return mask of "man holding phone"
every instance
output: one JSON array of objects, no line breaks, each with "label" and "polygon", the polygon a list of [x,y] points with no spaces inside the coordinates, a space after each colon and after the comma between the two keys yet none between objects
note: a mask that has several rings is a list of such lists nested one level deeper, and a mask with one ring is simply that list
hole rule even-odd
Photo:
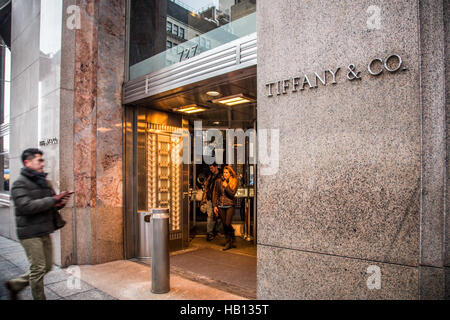
[{"label": "man holding phone", "polygon": [[44,277],[51,269],[53,265],[52,252],[52,245],[50,237],[51,233],[64,226],[65,222],[61,218],[58,211],[65,206],[73,192],[63,192],[57,195],[49,183],[46,179],[47,173],[44,172],[44,165],[43,152],[38,149],[27,149],[22,154],[22,161],[24,166],[21,170],[21,174],[14,183],[11,190],[11,195],[15,205],[15,210],[17,233],[19,239],[25,250],[30,266],[29,272],[15,279],[10,280],[6,282],[6,286],[10,293],[11,299],[16,300],[17,294],[29,285],[31,286],[32,295],[34,300],[45,300],[44,285]]}]

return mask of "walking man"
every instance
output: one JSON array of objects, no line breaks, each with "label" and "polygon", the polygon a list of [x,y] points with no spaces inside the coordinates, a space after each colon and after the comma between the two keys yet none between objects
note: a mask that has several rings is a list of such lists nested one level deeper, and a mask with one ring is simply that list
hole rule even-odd
[{"label": "walking man", "polygon": [[56,195],[52,187],[46,179],[47,174],[44,171],[44,165],[43,152],[38,149],[27,149],[22,154],[22,161],[24,165],[19,176],[12,186],[11,194],[15,205],[15,210],[17,233],[19,239],[24,249],[30,264],[29,272],[15,279],[6,282],[6,286],[9,290],[11,299],[16,300],[19,292],[29,285],[31,286],[32,295],[34,300],[46,300],[44,289],[44,277],[51,269],[53,264],[52,255],[52,246],[50,234],[62,227],[65,223],[61,218],[58,211],[63,208],[69,199],[71,192],[64,192]]},{"label": "walking man", "polygon": [[213,240],[219,231],[223,231],[223,227],[221,221],[215,217],[213,210],[212,200],[214,188],[216,180],[220,178],[219,170],[217,164],[213,164],[209,166],[210,174],[206,180],[205,183],[202,203],[207,203],[207,236],[206,240],[209,241]]}]

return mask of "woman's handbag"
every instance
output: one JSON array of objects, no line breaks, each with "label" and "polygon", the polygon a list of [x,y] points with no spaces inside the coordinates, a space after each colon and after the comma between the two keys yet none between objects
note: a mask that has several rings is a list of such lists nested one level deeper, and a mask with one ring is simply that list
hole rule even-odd
[{"label": "woman's handbag", "polygon": [[200,189],[198,190],[197,191],[195,196],[195,200],[199,202],[202,201],[203,197],[203,191],[204,190]]},{"label": "woman's handbag", "polygon": [[200,207],[200,211],[203,213],[207,213],[207,207],[209,205],[205,202],[201,204]]}]

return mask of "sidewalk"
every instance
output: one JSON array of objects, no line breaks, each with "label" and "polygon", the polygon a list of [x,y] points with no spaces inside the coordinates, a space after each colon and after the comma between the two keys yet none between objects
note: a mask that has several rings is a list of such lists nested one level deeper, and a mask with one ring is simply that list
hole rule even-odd
[{"label": "sidewalk", "polygon": [[[54,266],[51,272],[46,275],[44,281],[47,300],[115,300],[117,299],[99,290],[85,282],[81,280],[81,285],[79,289],[68,289],[67,280],[71,275],[58,267]],[[0,300],[9,300],[9,294],[4,285],[5,281],[21,275],[28,271],[29,264],[24,251],[20,243],[11,240],[0,236]],[[32,296],[30,287],[28,287],[18,295],[21,300],[32,300]]]},{"label": "sidewalk", "polygon": [[[80,274],[81,284],[80,289],[69,289],[67,284],[70,274],[55,266],[51,272],[46,275],[44,281],[47,300],[172,300],[244,300],[244,298],[198,282],[192,281],[171,272],[171,290],[168,294],[157,295],[151,293],[151,270],[150,266],[124,260],[93,266],[80,266]],[[0,300],[8,300],[8,293],[4,285],[5,281],[23,274],[29,267],[24,251],[20,243],[0,237]],[[33,299],[29,287],[20,294],[20,299],[27,300]]]}]

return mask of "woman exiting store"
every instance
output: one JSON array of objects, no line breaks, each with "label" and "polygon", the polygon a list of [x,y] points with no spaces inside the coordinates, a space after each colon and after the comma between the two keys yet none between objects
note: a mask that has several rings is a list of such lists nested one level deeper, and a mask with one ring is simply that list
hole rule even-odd
[{"label": "woman exiting store", "polygon": [[228,250],[232,248],[236,248],[235,241],[235,231],[231,224],[235,209],[234,200],[237,189],[238,182],[234,171],[231,166],[226,166],[223,171],[223,175],[222,179],[217,179],[216,182],[213,194],[213,200],[214,212],[216,216],[220,217],[223,223],[226,240],[224,251]]}]

